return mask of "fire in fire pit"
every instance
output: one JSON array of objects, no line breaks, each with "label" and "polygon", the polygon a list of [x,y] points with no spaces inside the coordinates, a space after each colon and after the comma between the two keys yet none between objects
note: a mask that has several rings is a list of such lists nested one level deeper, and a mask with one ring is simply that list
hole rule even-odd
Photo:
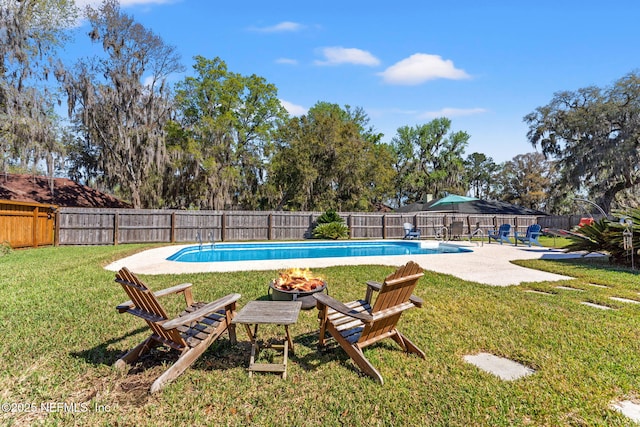
[{"label": "fire in fire pit", "polygon": [[274,287],[280,290],[289,291],[309,292],[325,285],[323,278],[319,277],[314,277],[313,273],[308,269],[292,268],[281,272],[280,271],[278,278],[275,279],[274,283]]},{"label": "fire in fire pit", "polygon": [[272,300],[285,300],[302,301],[302,309],[309,309],[315,307],[315,300],[312,295],[317,292],[324,291],[327,286],[324,278],[315,275],[308,269],[292,268],[287,270],[280,272],[277,278],[270,283],[270,295]]}]

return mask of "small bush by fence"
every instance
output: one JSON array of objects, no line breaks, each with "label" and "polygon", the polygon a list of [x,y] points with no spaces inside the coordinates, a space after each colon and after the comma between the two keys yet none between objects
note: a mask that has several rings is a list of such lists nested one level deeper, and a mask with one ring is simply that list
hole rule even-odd
[{"label": "small bush by fence", "polygon": [[[285,240],[298,240],[309,238],[319,212],[245,211],[199,211],[61,208],[56,223],[56,245],[103,245],[133,243],[167,243],[197,242],[199,236],[203,242],[218,241]],[[470,215],[423,212],[409,213],[369,213],[341,212],[340,216],[345,219],[352,239],[383,239],[400,238],[404,236],[403,223],[410,222],[420,230],[422,236],[432,238],[442,234],[442,229],[454,221],[464,221],[466,234],[480,227],[485,233],[503,223],[510,223],[515,231],[524,232],[527,226],[537,222],[538,217],[532,216],[494,215]]]},{"label": "small bush by fence", "polygon": [[56,206],[35,203],[0,200],[0,244],[6,243],[13,248],[34,247],[54,244],[54,229]]}]

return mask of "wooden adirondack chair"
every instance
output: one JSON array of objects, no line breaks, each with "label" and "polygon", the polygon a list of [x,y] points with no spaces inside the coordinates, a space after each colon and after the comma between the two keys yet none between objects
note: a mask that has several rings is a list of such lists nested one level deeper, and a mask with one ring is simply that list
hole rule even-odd
[{"label": "wooden adirondack chair", "polygon": [[[320,321],[319,348],[324,347],[328,332],[347,353],[361,370],[382,384],[383,380],[382,376],[365,357],[362,349],[385,338],[391,338],[406,352],[415,354],[424,359],[426,354],[397,330],[396,326],[402,313],[409,308],[422,306],[422,300],[412,295],[414,289],[418,281],[423,275],[423,271],[417,263],[409,262],[388,276],[382,284],[375,282],[367,282],[367,289],[365,299],[351,302],[344,304],[325,294],[318,293],[313,295],[317,299],[318,316]],[[372,295],[375,290],[379,293],[372,307]]]},{"label": "wooden adirondack chair", "polygon": [[[117,273],[115,281],[120,283],[131,299],[117,306],[117,310],[121,313],[127,312],[145,320],[153,333],[140,344],[128,352],[115,363],[116,368],[123,368],[132,363],[150,349],[159,345],[165,345],[181,353],[178,360],[153,383],[150,389],[151,393],[159,391],[168,383],[183,373],[224,331],[228,331],[230,340],[234,345],[236,341],[235,325],[231,324],[240,294],[230,294],[211,303],[194,302],[190,282],[162,290],[154,293],[141,281],[125,267]],[[164,295],[183,293],[187,308],[171,321],[157,298]]]}]

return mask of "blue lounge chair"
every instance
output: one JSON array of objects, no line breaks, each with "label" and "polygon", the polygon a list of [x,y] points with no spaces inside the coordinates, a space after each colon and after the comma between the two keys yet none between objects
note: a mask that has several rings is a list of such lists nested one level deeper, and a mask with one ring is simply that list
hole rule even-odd
[{"label": "blue lounge chair", "polygon": [[527,243],[530,248],[532,243],[542,247],[538,240],[541,233],[541,226],[538,224],[533,224],[528,227],[524,236],[521,235],[517,232],[515,232],[516,245],[518,240],[523,243]]},{"label": "blue lounge chair", "polygon": [[497,231],[491,229],[488,233],[488,241],[490,244],[492,239],[502,244],[502,242],[511,243],[508,237],[511,229],[511,224],[502,224]]},{"label": "blue lounge chair", "polygon": [[404,223],[403,226],[405,233],[404,239],[413,239],[415,238],[420,239],[421,235],[419,230],[412,225],[414,224],[408,223]]}]

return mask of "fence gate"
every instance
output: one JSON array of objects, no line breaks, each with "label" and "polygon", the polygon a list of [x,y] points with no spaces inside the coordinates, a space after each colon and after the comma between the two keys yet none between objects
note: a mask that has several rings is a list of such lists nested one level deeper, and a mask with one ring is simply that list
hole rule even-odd
[{"label": "fence gate", "polygon": [[54,244],[55,224],[55,213],[57,210],[57,206],[35,203],[0,200],[0,244],[8,244],[13,248],[34,247]]}]

